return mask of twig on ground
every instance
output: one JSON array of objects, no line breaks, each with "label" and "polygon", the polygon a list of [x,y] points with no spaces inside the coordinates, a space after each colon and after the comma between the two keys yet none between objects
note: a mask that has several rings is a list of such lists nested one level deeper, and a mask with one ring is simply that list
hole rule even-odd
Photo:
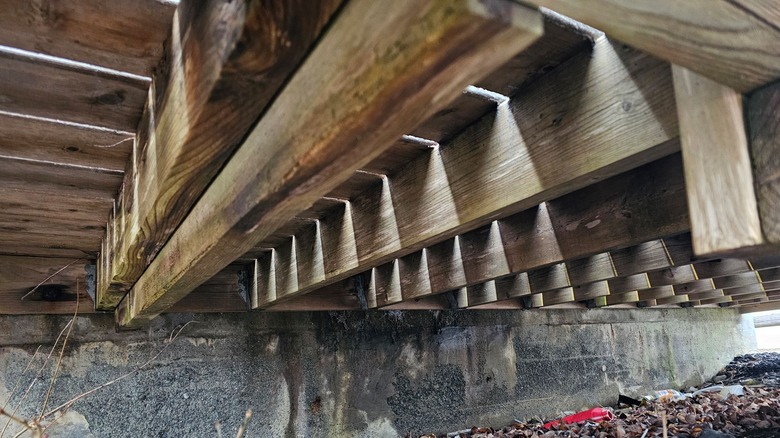
[{"label": "twig on ground", "polygon": [[60,372],[66,346],[73,328],[77,320],[79,305],[79,283],[77,278],[76,287],[76,303],[74,313],[70,323],[70,326],[62,344],[56,367],[54,371],[39,415],[37,419],[39,422],[43,419],[43,415],[48,405],[55,384]]},{"label": "twig on ground", "polygon": [[[20,408],[34,386],[40,378],[50,359],[60,339],[68,328],[74,323],[71,319],[61,331],[56,339],[54,344],[50,350],[43,363],[30,383],[21,398],[16,405],[11,414],[11,415],[15,415]],[[10,418],[0,432],[0,438],[4,437],[4,434],[11,422]]]},{"label": "twig on ground", "polygon": [[250,421],[252,417],[252,411],[251,409],[247,410],[247,411],[243,422],[239,428],[237,433],[236,438],[242,438]]}]

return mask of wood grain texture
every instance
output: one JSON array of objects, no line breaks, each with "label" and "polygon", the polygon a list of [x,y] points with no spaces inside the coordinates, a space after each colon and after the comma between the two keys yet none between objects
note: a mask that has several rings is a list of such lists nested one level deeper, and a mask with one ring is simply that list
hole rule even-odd
[{"label": "wood grain texture", "polygon": [[[445,239],[499,217],[536,205],[540,200],[552,198],[676,151],[676,119],[673,113],[668,65],[632,50],[614,49],[609,41],[601,40],[592,53],[576,57],[564,66],[539,80],[530,88],[441,147],[410,163],[380,187],[365,192],[351,202],[357,255],[340,275],[322,279],[301,277],[297,288],[277,291],[277,300],[304,293]],[[337,249],[323,245],[323,259],[339,256]],[[279,260],[286,272],[298,269],[290,260]],[[308,265],[314,262],[297,257],[297,264]],[[334,227],[341,228],[339,221],[332,221]]]},{"label": "wood grain texture", "polygon": [[[488,76],[474,84],[477,87],[508,96],[513,96],[525,86],[563,63],[578,53],[589,51],[593,43],[593,35],[585,33],[581,29],[559,19],[557,15],[546,11],[541,11],[544,22],[544,34],[536,41]],[[462,93],[452,103],[429,118],[410,133],[415,136],[439,142],[448,140],[486,114],[494,111],[496,103],[483,97]]]},{"label": "wood grain texture", "polygon": [[83,71],[76,69],[67,69],[2,52],[0,56],[0,110],[3,111],[68,121],[125,131],[134,132],[140,119],[146,97],[148,81],[128,80],[115,77],[96,75],[89,71]]},{"label": "wood grain texture", "polygon": [[120,184],[123,173],[106,169],[82,167],[58,164],[52,165],[51,163],[0,156],[0,186],[6,189],[24,190],[57,196],[67,196],[67,195],[111,200]]},{"label": "wood grain texture", "polygon": [[776,3],[757,0],[702,0],[688,1],[666,0],[639,0],[628,2],[616,0],[523,0],[536,5],[547,7],[605,32],[610,36],[656,56],[692,70],[741,92],[749,91],[772,81],[780,77],[780,22],[778,18],[780,7]]},{"label": "wood grain texture", "polygon": [[146,268],[181,222],[210,182],[236,148],[287,78],[299,64],[342,0],[237,1],[233,2],[184,0],[176,11],[165,64],[155,77],[137,142],[132,169],[124,179],[122,207],[112,219],[122,234],[116,245],[109,248],[109,272],[104,273],[98,292],[98,309],[113,309]]},{"label": "wood grain texture", "polygon": [[736,91],[679,66],[673,66],[674,85],[679,121],[694,250],[697,255],[704,256],[727,254],[764,244],[753,182],[753,177],[742,108],[742,95]]},{"label": "wood grain texture", "polygon": [[163,43],[169,34],[176,2],[154,0],[82,0],[73,2],[67,1],[47,0],[32,2],[23,2],[12,0],[1,0],[0,5],[0,44],[145,76],[151,76],[153,68],[163,55]]},{"label": "wood grain texture", "polygon": [[[85,289],[85,266],[90,261],[65,258],[53,258],[10,256],[0,256],[0,314],[71,314],[75,311],[77,287],[78,281],[78,289],[79,313],[93,313],[93,304]],[[43,297],[40,289],[23,300],[21,298],[42,282],[62,268],[66,268],[44,283],[48,285],[56,284],[63,286],[63,294],[49,300]]]},{"label": "wood grain texture", "polygon": [[138,326],[164,310],[335,187],[400,137],[403,133],[448,103],[453,95],[530,44],[541,34],[541,19],[537,12],[514,4],[497,1],[428,2],[422,7],[415,1],[394,2],[391,9],[380,3],[359,0],[347,3],[324,36],[247,138],[117,309],[117,320],[121,326]]},{"label": "wood grain texture", "polygon": [[747,261],[742,259],[726,258],[698,262],[692,265],[696,273],[699,278],[714,278],[751,271],[751,264]]},{"label": "wood grain texture", "polygon": [[132,150],[134,133],[82,125],[65,123],[52,119],[30,118],[20,114],[0,112],[0,155],[58,163],[101,168],[120,172],[124,171]]},{"label": "wood grain texture", "polygon": [[765,303],[746,305],[740,305],[737,310],[742,314],[761,312],[765,311],[769,311],[780,310],[780,301],[774,301]]},{"label": "wood grain texture", "polygon": [[[680,262],[693,275],[687,259],[680,257],[684,246],[690,247],[690,238],[669,239],[669,246],[661,240],[645,243],[642,239],[662,233],[681,233],[689,228],[680,158],[678,153],[549,202],[537,208],[505,218],[382,265],[372,271],[388,273],[382,275],[381,299],[374,305],[378,307],[484,283],[496,279],[496,297],[498,301],[564,287],[591,285],[609,278],[609,288],[621,292],[650,288],[647,271],[674,267]],[[555,212],[562,218],[578,218],[588,224],[600,219],[599,229],[609,230],[608,238],[586,226],[571,227],[572,221],[551,217],[550,204],[555,204]],[[581,296],[604,296],[601,292],[588,293],[590,289],[573,290]],[[481,293],[480,304],[487,303],[485,296]],[[325,294],[317,291],[320,302]],[[307,294],[294,300],[304,301]],[[658,209],[657,205],[667,205],[666,209]],[[627,277],[614,278],[619,273]],[[602,251],[620,248],[612,252]]]},{"label": "wood grain texture", "polygon": [[780,244],[780,120],[777,116],[780,112],[780,83],[775,83],[753,93],[747,100],[747,121],[750,139],[750,148],[754,173],[754,180],[762,231],[767,241],[772,244]]},{"label": "wood grain texture", "polygon": [[249,310],[249,303],[242,298],[240,286],[240,274],[248,268],[245,264],[231,264],[198,287],[185,299],[178,302],[169,308],[166,313],[186,312],[207,313],[232,312],[245,312]]}]

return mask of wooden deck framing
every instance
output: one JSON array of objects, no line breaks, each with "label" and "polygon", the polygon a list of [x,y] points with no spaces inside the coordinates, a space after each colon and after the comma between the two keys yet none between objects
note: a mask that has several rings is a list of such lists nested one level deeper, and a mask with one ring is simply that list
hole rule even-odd
[{"label": "wooden deck framing", "polygon": [[780,25],[780,7],[750,0],[583,0],[455,0],[377,2],[370,0],[169,1],[85,0],[31,4],[0,0],[0,269],[0,313],[70,313],[77,296],[82,311],[115,311],[119,327],[137,329],[162,312],[500,308],[737,306],[744,313],[780,306]]}]

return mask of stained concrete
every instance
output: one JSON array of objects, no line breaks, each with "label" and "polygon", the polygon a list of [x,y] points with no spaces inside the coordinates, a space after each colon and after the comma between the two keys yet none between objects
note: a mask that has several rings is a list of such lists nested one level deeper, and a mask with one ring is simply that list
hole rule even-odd
[{"label": "stained concrete", "polygon": [[[215,423],[220,422],[224,436],[233,436],[248,407],[255,411],[248,436],[293,437],[394,437],[410,432],[448,432],[476,424],[502,426],[514,419],[615,403],[618,394],[641,395],[650,390],[691,385],[710,377],[736,354],[755,348],[752,324],[729,309],[595,310],[310,313],[226,315],[168,315],[156,320],[148,331],[116,333],[110,314],[79,317],[66,351],[50,407],[137,367],[166,346],[171,330],[190,320],[194,321],[151,365],[131,377],[78,401],[60,427],[49,431],[51,437],[216,437]],[[0,402],[5,401],[18,378],[25,389],[41,364],[38,358],[24,371],[38,345],[44,345],[38,357],[46,353],[68,318],[52,316],[0,317]],[[43,379],[24,400],[21,413],[29,417],[39,411],[48,380]],[[18,390],[10,399],[19,401]]]}]

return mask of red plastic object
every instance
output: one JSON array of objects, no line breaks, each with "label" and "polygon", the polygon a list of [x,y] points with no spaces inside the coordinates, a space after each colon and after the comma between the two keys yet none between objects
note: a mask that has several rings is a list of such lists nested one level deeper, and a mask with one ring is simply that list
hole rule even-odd
[{"label": "red plastic object", "polygon": [[601,407],[597,407],[571,415],[564,417],[559,420],[555,420],[544,424],[543,426],[548,429],[559,424],[561,422],[567,424],[585,422],[583,421],[591,420],[596,422],[605,421],[612,421],[614,418],[612,411]]}]

